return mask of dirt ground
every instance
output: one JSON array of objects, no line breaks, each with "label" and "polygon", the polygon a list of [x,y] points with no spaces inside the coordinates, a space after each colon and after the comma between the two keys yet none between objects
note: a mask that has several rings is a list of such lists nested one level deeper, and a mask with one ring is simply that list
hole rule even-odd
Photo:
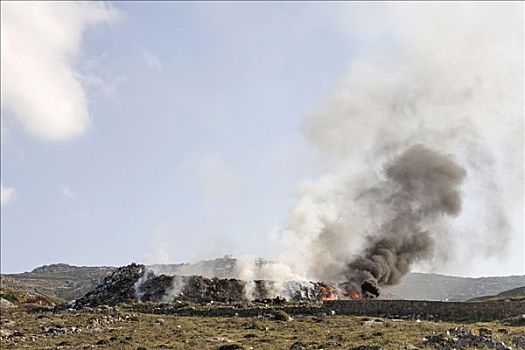
[{"label": "dirt ground", "polygon": [[461,324],[435,321],[378,319],[359,316],[297,316],[287,321],[279,321],[272,317],[197,317],[141,314],[117,307],[113,308],[77,311],[69,310],[55,313],[29,311],[22,308],[1,309],[1,349],[132,349],[136,350],[153,349],[256,349],[353,349],[362,346],[377,346],[383,349],[418,349],[436,348],[436,345],[422,343],[424,337],[445,332],[451,328],[462,326],[477,334],[482,326],[492,329],[494,339],[512,346],[512,341],[521,335],[525,336],[525,326],[511,326],[497,322]]}]

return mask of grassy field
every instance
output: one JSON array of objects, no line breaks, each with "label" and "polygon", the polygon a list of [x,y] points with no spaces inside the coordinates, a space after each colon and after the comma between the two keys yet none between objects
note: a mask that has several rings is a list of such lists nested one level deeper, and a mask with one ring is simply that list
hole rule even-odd
[{"label": "grassy field", "polygon": [[525,332],[525,326],[511,326],[498,323],[470,323],[465,324],[407,320],[393,320],[385,319],[374,322],[374,318],[348,316],[296,317],[287,321],[279,321],[269,317],[254,318],[234,317],[186,317],[167,315],[155,315],[135,313],[118,308],[94,311],[64,311],[56,313],[46,312],[29,312],[30,308],[2,309],[1,316],[1,349],[87,349],[92,348],[111,349],[217,349],[225,345],[238,345],[243,349],[290,349],[293,344],[299,342],[304,346],[296,349],[350,349],[363,345],[377,345],[384,349],[427,348],[421,344],[423,338],[432,334],[438,334],[457,326],[464,326],[477,334],[479,327],[490,327],[493,331],[495,340],[511,344],[514,337]]}]

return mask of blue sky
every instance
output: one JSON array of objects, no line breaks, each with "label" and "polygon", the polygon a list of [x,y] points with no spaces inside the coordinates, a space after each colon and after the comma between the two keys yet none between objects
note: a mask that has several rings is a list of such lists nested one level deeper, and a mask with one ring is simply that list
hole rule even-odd
[{"label": "blue sky", "polygon": [[[525,273],[525,247],[523,223],[523,177],[523,150],[523,34],[515,30],[523,27],[523,4],[440,4],[312,2],[146,2],[84,3],[2,2],[2,15],[1,272],[20,272],[57,261],[80,265],[122,265],[132,262],[185,262],[229,254],[273,257],[275,237],[286,226],[292,212],[310,199],[302,186],[310,179],[321,200],[306,214],[322,218],[324,202],[331,204],[341,191],[324,190],[326,173],[337,176],[362,170],[373,180],[383,161],[377,150],[413,142],[412,129],[426,132],[424,141],[454,153],[470,175],[463,189],[465,201],[463,214],[448,226],[452,243],[443,256],[455,250],[459,258],[446,269],[439,265],[418,267],[423,270],[463,275]],[[507,215],[509,231],[494,235],[500,228],[496,209]],[[455,138],[441,138],[459,130]]]},{"label": "blue sky", "polygon": [[230,253],[267,255],[270,248],[267,233],[283,222],[299,182],[315,173],[314,153],[301,136],[301,120],[332,91],[347,68],[356,47],[341,26],[341,4],[247,3],[113,3],[118,19],[86,28],[73,67],[82,76],[92,122],[80,136],[64,141],[47,140],[30,135],[19,126],[9,110],[3,109],[2,184],[16,190],[10,203],[2,207],[2,272],[24,271],[35,266],[59,261],[85,265],[122,265],[134,260],[152,259],[159,244],[169,255],[169,260],[175,262]]}]

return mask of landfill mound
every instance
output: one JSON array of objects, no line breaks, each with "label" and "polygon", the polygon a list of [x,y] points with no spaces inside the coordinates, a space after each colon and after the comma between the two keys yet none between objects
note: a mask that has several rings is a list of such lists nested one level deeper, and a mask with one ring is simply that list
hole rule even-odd
[{"label": "landfill mound", "polygon": [[298,301],[312,301],[323,300],[328,290],[334,287],[322,282],[293,281],[281,283],[273,281],[258,280],[249,282],[236,279],[209,278],[200,276],[157,275],[144,265],[134,264],[118,268],[112,275],[105,278],[102,283],[73,303],[73,308],[93,307],[104,305],[115,305],[119,303],[138,302],[164,302],[187,301],[200,303],[207,302],[222,302],[226,303],[256,300],[266,300],[285,297],[289,300]]},{"label": "landfill mound", "polygon": [[134,300],[136,292],[134,287],[136,282],[143,276],[146,270],[145,266],[133,263],[134,264],[119,268],[111,275],[103,279],[102,283],[87,293],[81,298],[75,301],[74,307],[78,308],[90,306],[92,307],[102,305],[115,305],[119,303]]}]

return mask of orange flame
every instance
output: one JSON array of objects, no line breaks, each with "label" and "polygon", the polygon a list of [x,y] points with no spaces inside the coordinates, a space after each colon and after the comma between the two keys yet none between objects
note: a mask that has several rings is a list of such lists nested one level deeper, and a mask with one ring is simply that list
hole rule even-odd
[{"label": "orange flame", "polygon": [[322,286],[320,289],[320,298],[322,301],[329,300],[334,300],[338,299],[338,294],[335,288],[334,287],[326,286]]},{"label": "orange flame", "polygon": [[362,299],[361,293],[356,289],[350,286],[348,286],[345,294],[351,299],[354,300],[358,300]]},{"label": "orange flame", "polygon": [[343,285],[339,287],[344,288],[344,291],[342,293],[344,297],[345,300],[361,300],[362,298],[361,292],[351,284],[350,283]]},{"label": "orange flame", "polygon": [[349,284],[347,285],[341,285],[337,287],[329,285],[325,285],[320,287],[319,299],[322,301],[333,300],[361,300],[362,296],[359,290],[351,285]]}]

